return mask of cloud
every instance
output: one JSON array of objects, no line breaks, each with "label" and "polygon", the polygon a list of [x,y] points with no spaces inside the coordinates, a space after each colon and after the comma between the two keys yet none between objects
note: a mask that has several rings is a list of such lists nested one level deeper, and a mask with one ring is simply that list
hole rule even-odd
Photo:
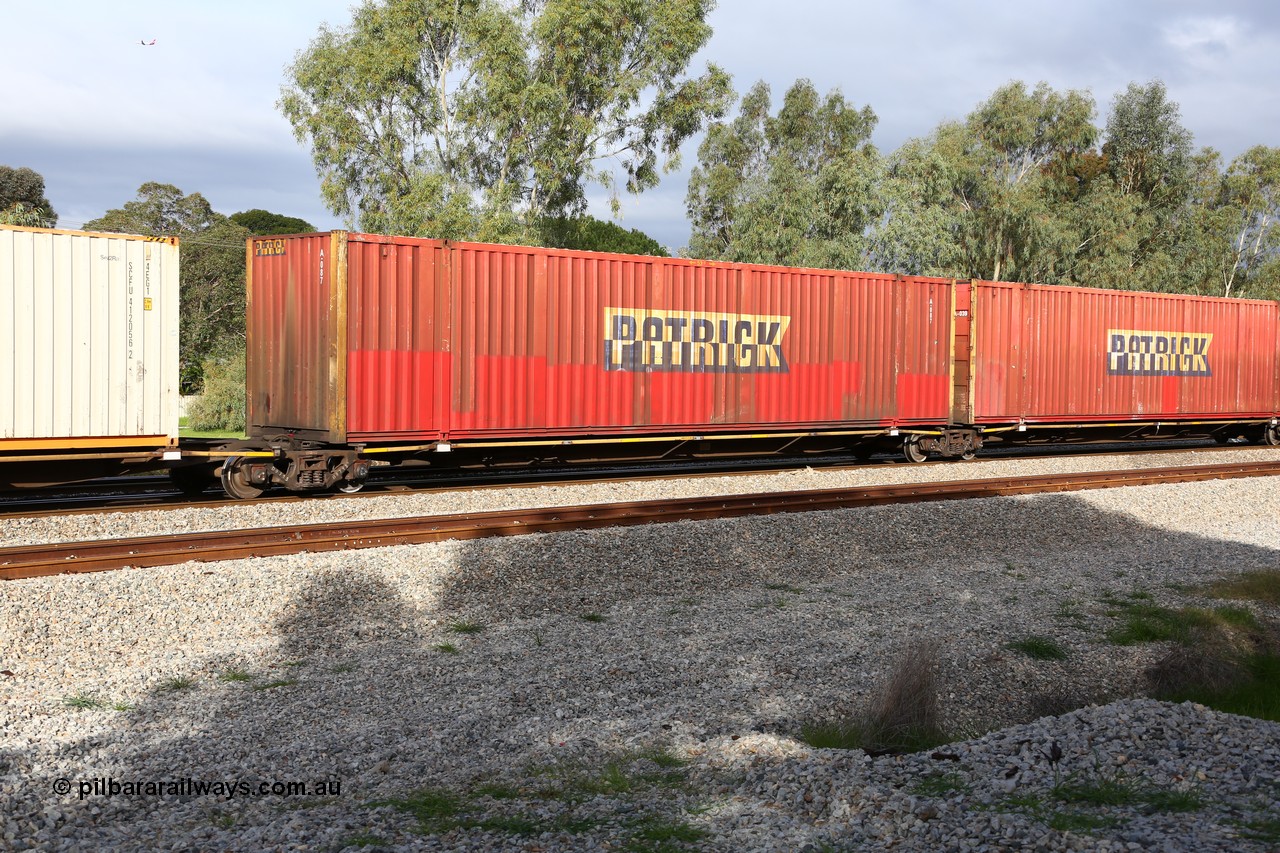
[{"label": "cloud", "polygon": [[1196,56],[1208,54],[1221,55],[1233,51],[1239,44],[1243,35],[1243,28],[1237,20],[1230,17],[1186,17],[1176,19],[1161,26],[1161,33],[1166,43],[1177,50]]}]

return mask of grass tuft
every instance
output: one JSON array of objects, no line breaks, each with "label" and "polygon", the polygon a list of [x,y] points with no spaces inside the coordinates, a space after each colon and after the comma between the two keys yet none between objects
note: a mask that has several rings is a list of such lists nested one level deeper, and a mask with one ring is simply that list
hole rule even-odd
[{"label": "grass tuft", "polygon": [[1033,636],[1025,639],[1008,643],[1006,647],[1012,650],[1019,651],[1036,660],[1065,660],[1068,656],[1066,650],[1053,639],[1041,636]]},{"label": "grass tuft", "polygon": [[164,680],[157,686],[157,690],[161,692],[171,693],[183,691],[192,688],[195,682],[192,678],[183,676],[176,676]]},{"label": "grass tuft", "polygon": [[280,679],[267,682],[261,684],[255,685],[253,689],[258,690],[265,690],[295,685],[299,682],[297,679],[288,678],[286,679]]},{"label": "grass tuft", "polygon": [[944,797],[953,793],[968,793],[972,787],[957,773],[944,773],[942,774],[931,774],[920,779],[912,788],[913,792],[919,795],[933,797]]},{"label": "grass tuft", "polygon": [[218,675],[219,680],[225,682],[247,682],[252,680],[253,676],[246,671],[238,670],[228,670]]},{"label": "grass tuft", "polygon": [[450,632],[461,634],[477,634],[485,630],[485,626],[481,623],[468,620],[460,620],[450,623],[447,627]]},{"label": "grass tuft", "polygon": [[608,618],[599,613],[591,612],[590,613],[582,614],[580,618],[584,621],[594,623],[602,623],[607,621]]},{"label": "grass tuft", "polygon": [[1135,780],[1122,776],[1081,780],[1072,778],[1055,785],[1052,791],[1054,798],[1065,803],[1103,807],[1116,806],[1145,806],[1149,811],[1164,812],[1185,812],[1198,810],[1204,806],[1204,799],[1194,791],[1179,791],[1145,786]]},{"label": "grass tuft", "polygon": [[457,646],[451,643],[445,643],[435,644],[434,648],[442,653],[449,654],[458,654],[459,650]]},{"label": "grass tuft", "polygon": [[1275,845],[1280,845],[1280,817],[1274,818],[1261,818],[1240,823],[1242,837]]},{"label": "grass tuft", "polygon": [[[509,782],[486,782],[456,792],[440,788],[424,788],[404,797],[369,804],[373,806],[390,806],[416,817],[419,831],[437,836],[462,830],[479,830],[507,836],[532,837],[554,833],[577,834],[608,829],[613,849],[659,853],[682,850],[705,837],[706,832],[667,815],[649,813],[632,802],[628,795],[639,790],[652,790],[658,785],[684,781],[677,769],[686,763],[666,749],[652,747],[619,755],[599,765],[576,762],[565,762],[525,768],[529,775],[545,779],[543,784],[517,787]],[[611,815],[601,815],[600,809],[617,810]],[[653,773],[655,763],[661,770]]]},{"label": "grass tuft", "polygon": [[1280,570],[1260,570],[1245,573],[1235,578],[1221,580],[1207,587],[1208,593],[1218,598],[1244,599],[1273,604],[1280,604]]},{"label": "grass tuft", "polygon": [[908,647],[885,684],[864,712],[830,722],[806,723],[801,730],[801,739],[816,748],[862,749],[872,754],[902,754],[916,752],[946,743],[951,739],[942,731],[934,671],[938,652],[936,642],[920,641]]},{"label": "grass tuft", "polygon": [[90,694],[82,692],[72,696],[63,698],[62,703],[64,706],[76,709],[97,709],[105,707],[106,703],[102,700]]}]

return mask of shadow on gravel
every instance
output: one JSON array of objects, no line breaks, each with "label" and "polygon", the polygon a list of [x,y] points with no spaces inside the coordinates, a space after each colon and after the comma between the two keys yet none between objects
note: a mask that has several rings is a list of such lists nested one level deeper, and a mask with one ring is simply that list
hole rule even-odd
[{"label": "shadow on gravel", "polygon": [[[906,642],[921,635],[937,638],[945,649],[942,678],[954,710],[978,703],[982,714],[1018,713],[1019,695],[1052,684],[1113,690],[1115,674],[1096,671],[1090,661],[1025,662],[1005,651],[1004,643],[1031,634],[1098,637],[1106,625],[1100,597],[1140,592],[1182,601],[1171,583],[1194,584],[1229,573],[1276,565],[1276,550],[1156,528],[1070,495],[779,516],[751,521],[668,525],[317,556],[294,583],[273,624],[241,623],[233,610],[252,590],[236,580],[237,563],[212,567],[229,582],[222,616],[193,607],[185,637],[155,637],[158,643],[242,638],[252,651],[206,656],[186,685],[162,685],[128,711],[51,709],[54,719],[92,732],[61,748],[0,749],[0,808],[17,819],[17,846],[46,830],[51,845],[93,849],[128,840],[154,848],[241,849],[282,846],[302,837],[322,849],[408,837],[422,829],[444,834],[446,847],[494,834],[516,845],[545,830],[570,847],[625,825],[634,838],[668,832],[674,846],[706,846],[700,826],[730,849],[753,809],[711,792],[716,784],[736,785],[752,757],[725,758],[721,782],[690,778],[671,757],[686,748],[725,750],[735,734],[795,733],[802,718],[860,701]],[[190,779],[248,784],[327,783],[326,793],[289,796],[195,795],[54,797],[47,786],[58,777],[148,782]],[[424,789],[453,797],[455,818],[425,818],[404,803]],[[597,795],[613,805],[585,816],[574,810]],[[646,761],[673,775],[658,783]],[[1139,666],[1140,650],[1114,654]],[[538,823],[567,814],[569,823]]]}]

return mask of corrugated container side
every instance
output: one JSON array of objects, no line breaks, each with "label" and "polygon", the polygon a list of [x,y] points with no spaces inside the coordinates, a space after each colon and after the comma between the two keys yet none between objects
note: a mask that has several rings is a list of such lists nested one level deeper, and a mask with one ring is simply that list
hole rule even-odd
[{"label": "corrugated container side", "polygon": [[449,424],[451,373],[449,346],[450,293],[448,255],[441,241],[405,238],[377,238],[371,235],[353,235],[348,244],[347,382],[347,430],[353,436],[377,434],[385,438],[435,439],[441,436]]},{"label": "corrugated container side", "polygon": [[178,424],[179,249],[176,239],[0,226],[0,446],[47,449],[102,444],[115,447],[176,443]]},{"label": "corrugated container side", "polygon": [[974,392],[975,422],[1098,422],[1112,420],[1191,419],[1230,416],[1269,416],[1276,412],[1280,381],[1280,306],[1272,302],[989,282],[973,285],[976,376]]},{"label": "corrugated container side", "polygon": [[343,242],[326,233],[278,238],[254,238],[247,243],[247,429],[252,436],[297,431],[340,443],[343,439],[341,375],[344,371],[345,349],[337,330],[345,324],[346,267]]},{"label": "corrugated container side", "polygon": [[[683,430],[738,430],[938,422],[946,419],[950,393],[950,283],[865,274],[706,263],[685,260],[354,235],[349,238],[349,299],[346,391],[348,440],[366,441],[414,438],[655,433]],[[294,383],[304,395],[318,392],[307,383]],[[256,274],[253,312],[258,314]]]}]

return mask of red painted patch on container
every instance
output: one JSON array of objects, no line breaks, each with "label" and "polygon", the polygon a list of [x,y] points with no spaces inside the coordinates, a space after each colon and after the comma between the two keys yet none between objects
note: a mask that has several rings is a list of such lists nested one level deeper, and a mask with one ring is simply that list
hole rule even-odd
[{"label": "red painted patch on container", "polygon": [[451,359],[448,354],[406,351],[353,351],[348,355],[348,433],[389,433],[402,432],[426,435],[437,434],[446,427],[439,422],[437,399],[442,376],[447,380]]},{"label": "red painted patch on container", "polygon": [[903,420],[908,420],[924,418],[945,418],[948,402],[948,387],[949,377],[942,375],[916,374],[902,374],[897,377],[897,414]]},{"label": "red painted patch on container", "polygon": [[1161,397],[1162,401],[1162,414],[1171,415],[1177,414],[1179,410],[1179,396],[1180,377],[1174,376],[1162,377]]}]

